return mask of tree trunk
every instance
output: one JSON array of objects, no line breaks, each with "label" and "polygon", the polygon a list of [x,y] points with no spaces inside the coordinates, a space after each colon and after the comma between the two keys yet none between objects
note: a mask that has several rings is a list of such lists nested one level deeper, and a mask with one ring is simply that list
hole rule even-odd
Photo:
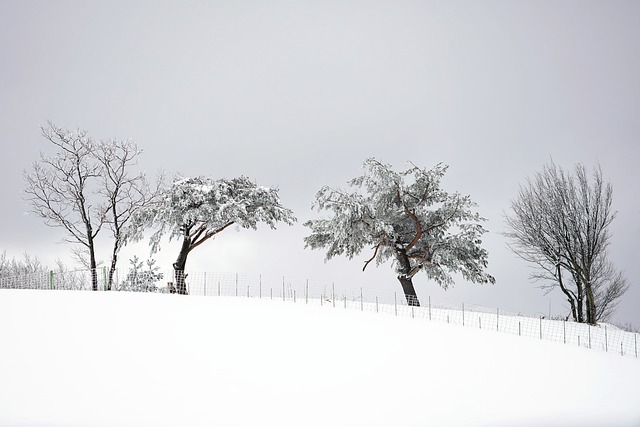
[{"label": "tree trunk", "polygon": [[593,325],[597,324],[596,314],[596,310],[595,299],[592,288],[590,283],[585,286],[586,290],[587,304],[587,317],[586,322]]},{"label": "tree trunk", "polygon": [[557,279],[560,287],[562,291],[566,296],[571,308],[571,314],[574,321],[578,322],[578,317],[576,309],[576,299],[574,294],[565,287],[562,279],[562,275],[560,263],[556,265],[557,273]]},{"label": "tree trunk", "polygon": [[410,276],[411,268],[410,260],[408,258],[404,249],[396,249],[396,258],[400,266],[398,278],[401,284],[408,306],[420,306],[419,300],[412,282],[412,277]]},{"label": "tree trunk", "polygon": [[117,241],[114,244],[114,249],[113,251],[111,263],[108,275],[107,288],[106,290],[110,291],[112,290],[113,278],[116,269],[117,261],[117,255],[119,247],[119,245]]},{"label": "tree trunk", "polygon": [[97,267],[95,257],[95,252],[92,238],[89,238],[89,243],[88,241],[89,246],[90,268],[91,274],[92,290],[97,292],[98,288]]},{"label": "tree trunk", "polygon": [[414,306],[419,307],[420,303],[418,298],[414,287],[412,281],[412,279],[407,276],[401,274],[398,277],[403,289],[408,306]]},{"label": "tree trunk", "polygon": [[188,294],[185,281],[186,277],[185,272],[186,263],[188,254],[191,248],[191,242],[187,231],[184,236],[182,246],[180,252],[176,261],[173,265],[174,269],[174,278],[176,293],[184,295]]}]

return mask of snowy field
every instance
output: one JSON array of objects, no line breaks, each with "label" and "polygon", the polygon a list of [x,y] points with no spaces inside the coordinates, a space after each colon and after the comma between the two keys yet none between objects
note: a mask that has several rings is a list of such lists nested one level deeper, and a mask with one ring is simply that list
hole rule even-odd
[{"label": "snowy field", "polygon": [[368,311],[338,310],[330,304],[318,305],[266,299],[222,297],[218,298],[145,293],[20,290],[1,289],[0,294],[0,427],[85,426],[428,426],[640,426],[640,360],[632,357],[482,329]]}]

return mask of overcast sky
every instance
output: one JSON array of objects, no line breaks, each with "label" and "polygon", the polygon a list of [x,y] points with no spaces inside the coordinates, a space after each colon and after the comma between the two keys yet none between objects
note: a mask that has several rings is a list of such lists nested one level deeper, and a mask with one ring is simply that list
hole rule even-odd
[{"label": "overcast sky", "polygon": [[[187,268],[203,271],[235,271],[291,276],[401,291],[390,264],[360,272],[369,252],[351,261],[338,259],[323,263],[324,253],[304,249],[302,238],[309,233],[301,224],[315,215],[310,208],[315,193],[322,185],[341,186],[360,173],[363,159],[371,156],[402,169],[408,160],[427,168],[441,162],[449,165],[443,188],[471,195],[488,221],[484,245],[490,252],[489,270],[497,284],[481,286],[460,281],[446,293],[421,274],[414,279],[419,294],[533,314],[567,315],[567,305],[559,292],[546,295],[529,281],[530,268],[506,248],[503,216],[521,184],[551,158],[565,169],[582,162],[589,168],[599,163],[614,188],[614,207],[619,213],[613,224],[610,257],[632,283],[615,319],[640,326],[640,202],[638,198],[640,147],[640,3],[633,1],[471,1],[467,2],[393,1],[107,1],[0,1],[0,125],[3,148],[1,246],[12,256],[26,251],[45,260],[68,259],[68,247],[56,243],[64,236],[62,230],[47,228],[38,217],[24,215],[29,208],[21,198],[22,174],[42,151],[52,152],[39,130],[48,119],[65,128],[84,128],[95,138],[131,138],[145,149],[140,165],[151,173],[163,167],[170,175],[225,177],[248,175],[259,184],[279,187],[283,204],[293,209],[300,223],[273,231],[227,231],[191,253]],[[155,257],[168,268],[179,248],[174,242]],[[133,253],[148,258],[146,243],[124,249],[122,268]],[[106,261],[109,256],[106,246],[97,257]]]}]

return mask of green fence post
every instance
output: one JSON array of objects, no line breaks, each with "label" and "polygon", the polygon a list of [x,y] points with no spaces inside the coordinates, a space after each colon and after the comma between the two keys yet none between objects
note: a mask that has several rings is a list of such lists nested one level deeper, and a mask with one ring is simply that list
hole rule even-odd
[{"label": "green fence post", "polygon": [[49,276],[49,283],[50,289],[54,289],[53,281],[54,275],[54,274],[53,270],[51,270]]}]

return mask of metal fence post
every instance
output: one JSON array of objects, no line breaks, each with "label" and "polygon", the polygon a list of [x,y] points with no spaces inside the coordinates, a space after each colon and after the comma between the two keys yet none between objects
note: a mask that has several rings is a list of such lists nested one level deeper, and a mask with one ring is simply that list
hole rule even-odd
[{"label": "metal fence post", "polygon": [[397,302],[397,292],[394,292],[394,303],[395,313],[396,317],[398,315]]},{"label": "metal fence post", "polygon": [[104,291],[107,291],[108,285],[107,274],[107,270],[106,266],[102,268],[103,272],[104,288]]},{"label": "metal fence post", "polygon": [[332,283],[332,304],[335,309],[335,285],[336,284]]},{"label": "metal fence post", "polygon": [[54,289],[53,281],[54,275],[54,273],[52,269],[49,273],[49,283],[50,289]]},{"label": "metal fence post", "polygon": [[540,317],[540,338],[542,341],[542,317]]},{"label": "metal fence post", "polygon": [[464,303],[462,303],[462,325],[465,326],[465,316],[464,307]]}]

